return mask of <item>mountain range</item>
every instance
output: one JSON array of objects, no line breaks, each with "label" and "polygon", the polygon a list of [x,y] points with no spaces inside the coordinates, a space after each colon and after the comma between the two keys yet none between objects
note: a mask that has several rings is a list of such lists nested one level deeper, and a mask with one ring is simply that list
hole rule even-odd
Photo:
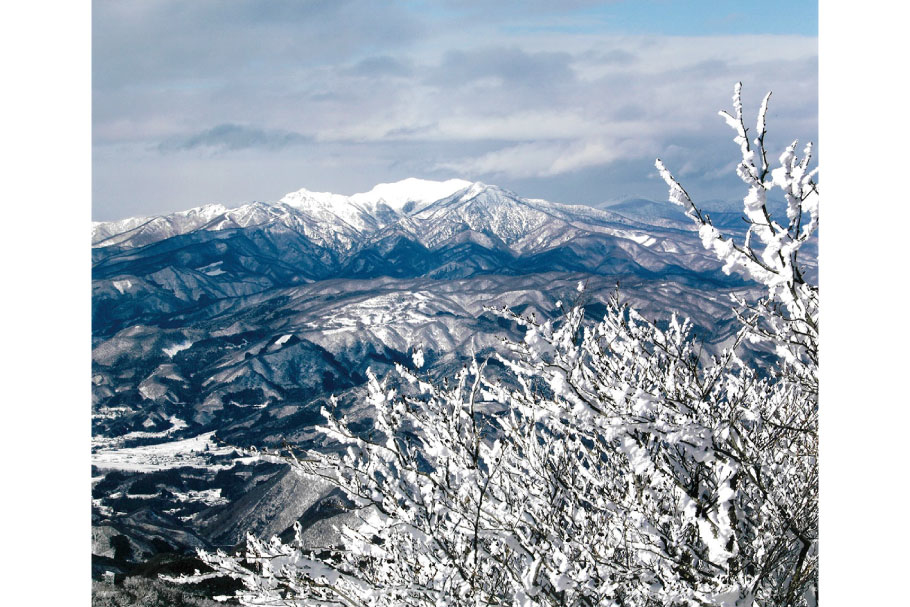
[{"label": "mountain range", "polygon": [[[524,198],[500,187],[454,179],[442,182],[408,179],[351,196],[298,190],[273,203],[256,202],[235,208],[210,205],[168,215],[93,224],[92,232],[93,550],[99,570],[122,570],[159,554],[176,554],[200,546],[228,546],[241,542],[246,532],[281,533],[297,519],[324,535],[327,517],[339,515],[338,496],[273,464],[251,461],[233,447],[276,447],[286,444],[320,448],[313,426],[320,421],[319,409],[331,394],[367,430],[372,417],[362,398],[367,367],[383,375],[396,363],[411,364],[417,350],[425,362],[422,371],[436,377],[448,375],[472,355],[484,356],[501,347],[501,338],[521,339],[521,331],[486,308],[504,306],[545,319],[558,314],[557,302],[579,301],[578,282],[587,284],[580,303],[596,318],[615,289],[648,317],[666,321],[672,311],[691,318],[708,351],[727,342],[735,327],[729,295],[757,296],[754,284],[722,273],[718,262],[705,251],[687,219],[668,203],[634,200],[600,209]],[[718,209],[715,223],[742,237],[746,227],[736,214]]]}]

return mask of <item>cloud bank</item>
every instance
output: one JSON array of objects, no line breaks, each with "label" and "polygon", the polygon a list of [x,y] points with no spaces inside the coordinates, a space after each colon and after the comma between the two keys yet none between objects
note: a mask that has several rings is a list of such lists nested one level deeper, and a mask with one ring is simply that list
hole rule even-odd
[{"label": "cloud bank", "polygon": [[202,148],[225,151],[239,150],[253,148],[261,148],[273,150],[280,149],[291,145],[311,142],[312,138],[297,133],[278,130],[271,131],[249,126],[226,123],[218,125],[200,132],[186,136],[177,136],[169,138],[159,144],[158,149],[163,153],[192,150]]},{"label": "cloud bank", "polygon": [[[198,2],[94,3],[93,118],[95,220],[168,211],[214,201],[230,204],[273,199],[298,188],[351,193],[410,176],[434,179],[460,177],[497,183],[526,196],[589,204],[626,195],[662,197],[662,186],[653,179],[652,159],[659,154],[669,166],[685,171],[694,194],[722,198],[738,194],[735,178],[721,172],[737,152],[716,110],[728,107],[734,82],[744,81],[746,101],[753,113],[765,91],[774,90],[769,118],[771,147],[787,145],[790,138],[817,139],[817,41],[811,21],[796,30],[779,25],[749,28],[750,16],[716,14],[698,2],[688,25],[677,14],[675,28],[689,35],[666,35],[676,4],[661,2],[573,3],[556,10],[547,3],[499,4],[492,12],[475,2],[412,3],[330,2]],[[710,19],[726,18],[730,35],[711,31]]]}]

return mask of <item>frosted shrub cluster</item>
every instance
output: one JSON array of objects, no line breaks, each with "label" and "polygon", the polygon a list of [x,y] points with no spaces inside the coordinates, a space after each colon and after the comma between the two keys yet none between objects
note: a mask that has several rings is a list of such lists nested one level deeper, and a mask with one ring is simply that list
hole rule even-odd
[{"label": "frosted shrub cluster", "polygon": [[[240,578],[247,588],[237,596],[245,605],[719,605],[815,605],[817,593],[817,288],[804,280],[797,253],[817,227],[817,187],[809,170],[810,148],[798,159],[794,142],[780,157],[780,168],[770,169],[764,148],[766,97],[761,106],[754,140],[748,139],[737,85],[733,115],[722,113],[735,131],[742,158],[736,171],[748,187],[743,206],[751,227],[744,243],[723,237],[658,159],[657,167],[670,188],[670,201],[682,205],[698,227],[704,244],[725,263],[724,270],[741,272],[767,286],[767,296],[758,303],[739,302],[740,330],[732,347],[709,361],[699,360],[688,322],[674,317],[664,330],[613,297],[602,322],[586,322],[581,307],[571,307],[559,323],[541,322],[503,310],[498,312],[526,327],[524,342],[508,344],[509,354],[499,359],[512,377],[507,384],[487,378],[484,361],[474,361],[451,380],[436,384],[401,366],[395,387],[371,374],[368,393],[376,410],[376,439],[362,437],[328,409],[324,433],[347,447],[340,455],[315,453],[285,459],[303,473],[327,479],[345,491],[355,505],[356,523],[342,529],[338,544],[317,552],[295,544],[249,538],[246,554],[203,553],[202,558],[220,574]],[[775,362],[755,370],[736,353],[743,340],[767,342]],[[772,219],[766,204],[767,193],[779,187],[788,203],[786,221]]]}]

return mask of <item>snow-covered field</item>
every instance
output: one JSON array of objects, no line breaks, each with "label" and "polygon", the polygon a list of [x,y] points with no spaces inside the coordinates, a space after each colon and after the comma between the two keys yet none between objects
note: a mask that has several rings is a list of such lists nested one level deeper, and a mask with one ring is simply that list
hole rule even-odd
[{"label": "snow-covered field", "polygon": [[149,472],[181,467],[196,467],[217,470],[231,467],[235,463],[242,461],[250,462],[256,459],[252,457],[234,458],[230,464],[213,464],[212,459],[216,456],[226,456],[234,452],[233,448],[220,445],[213,440],[214,432],[209,432],[192,438],[139,447],[98,449],[92,453],[92,464],[98,468],[144,472]]},{"label": "snow-covered field", "polygon": [[169,420],[172,426],[164,431],[156,432],[150,432],[136,431],[130,432],[121,436],[111,437],[100,436],[96,435],[92,437],[92,444],[93,450],[109,450],[119,446],[130,440],[166,438],[187,427],[187,422],[173,415]]}]

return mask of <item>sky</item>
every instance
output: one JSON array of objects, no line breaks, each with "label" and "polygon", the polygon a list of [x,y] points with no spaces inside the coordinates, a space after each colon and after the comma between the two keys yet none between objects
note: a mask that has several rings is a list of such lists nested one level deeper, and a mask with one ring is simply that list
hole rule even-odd
[{"label": "sky", "polygon": [[666,191],[652,164],[659,155],[696,198],[728,200],[741,195],[733,169],[737,149],[717,110],[729,108],[734,83],[742,80],[747,115],[754,115],[763,95],[771,89],[768,144],[774,155],[793,139],[818,140],[818,8],[816,2],[761,2],[649,0],[598,2],[483,2],[470,0],[387,2],[345,0],[155,1],[136,3],[96,0],[92,6],[92,217],[98,221],[165,213],[215,202],[232,206],[256,200],[273,201],[298,188],[351,194],[409,177],[441,180],[456,177],[502,186],[523,196],[569,203],[596,204],[636,197],[663,199]]}]

